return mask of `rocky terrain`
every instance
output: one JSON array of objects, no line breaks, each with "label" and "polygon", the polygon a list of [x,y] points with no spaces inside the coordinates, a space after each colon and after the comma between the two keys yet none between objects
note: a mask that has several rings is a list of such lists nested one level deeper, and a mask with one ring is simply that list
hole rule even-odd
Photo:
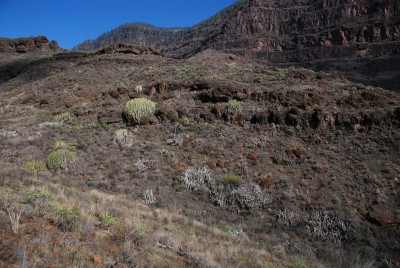
[{"label": "rocky terrain", "polygon": [[[209,48],[187,59],[172,58],[154,49],[130,44],[115,44],[95,52],[2,53],[0,64],[0,243],[0,267],[324,267],[398,267],[400,263],[400,95],[395,92],[347,80],[343,74],[336,72],[316,72],[302,68],[271,68],[247,58]],[[156,106],[146,118],[133,122],[127,117],[126,103],[131,100],[151,100]],[[58,166],[54,160],[57,153],[64,157]],[[258,2],[253,2],[249,10],[258,8]],[[327,6],[335,7],[336,2],[326,2]]]},{"label": "rocky terrain", "polygon": [[[331,61],[341,59],[337,62],[341,64],[345,58],[353,68],[355,59],[364,58],[384,58],[388,56],[399,55],[400,49],[400,20],[399,2],[394,0],[375,1],[357,0],[345,1],[329,0],[307,1],[247,0],[238,2],[207,20],[190,28],[164,29],[145,24],[126,24],[100,36],[95,40],[90,40],[76,46],[76,50],[96,50],[115,42],[133,43],[157,48],[167,55],[179,58],[188,58],[208,48],[243,56],[256,60],[265,64],[279,64],[284,65],[312,63],[306,66],[318,69],[316,62],[325,65]],[[374,74],[368,73],[358,72],[366,77]],[[390,85],[391,89],[399,90],[398,86]],[[391,67],[397,68],[394,63]],[[320,65],[319,70],[325,67]]]},{"label": "rocky terrain", "polygon": [[0,38],[0,53],[22,53],[44,51],[62,51],[57,42],[53,40],[50,42],[46,37],[42,36],[25,38],[10,39],[4,38]]}]

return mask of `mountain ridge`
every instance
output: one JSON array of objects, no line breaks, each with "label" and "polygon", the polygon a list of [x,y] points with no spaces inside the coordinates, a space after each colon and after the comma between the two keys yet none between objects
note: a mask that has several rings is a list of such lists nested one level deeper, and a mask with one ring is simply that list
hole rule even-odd
[{"label": "mountain ridge", "polygon": [[400,54],[400,21],[399,2],[391,0],[387,0],[371,3],[365,0],[349,1],[334,1],[330,0],[308,1],[277,1],[245,0],[239,1],[206,20],[191,27],[185,28],[162,28],[140,23],[126,24],[100,36],[95,40],[90,40],[76,46],[75,50],[96,50],[116,42],[123,42],[155,47],[167,55],[177,58],[188,58],[203,50],[210,48],[251,58],[260,61],[274,63],[308,62],[312,60],[350,57],[376,57]]}]

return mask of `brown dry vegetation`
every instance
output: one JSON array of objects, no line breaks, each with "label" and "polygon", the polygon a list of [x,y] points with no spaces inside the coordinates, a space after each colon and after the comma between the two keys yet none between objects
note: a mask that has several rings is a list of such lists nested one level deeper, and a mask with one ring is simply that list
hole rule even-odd
[{"label": "brown dry vegetation", "polygon": [[[9,267],[338,267],[394,267],[400,263],[399,251],[400,97],[397,93],[350,82],[338,73],[317,73],[304,69],[271,69],[234,56],[210,51],[188,60],[176,60],[158,55],[147,49],[129,47],[119,50],[114,48],[97,53],[27,54],[19,57],[5,53],[0,69],[0,164],[0,266]],[[25,163],[34,160],[46,161],[57,141],[64,141],[77,158],[74,166],[53,173],[48,170],[31,171],[24,168]],[[157,110],[144,124],[128,126],[123,119],[122,110],[128,99],[147,97],[157,103]],[[223,208],[214,202],[217,188],[237,193],[227,198],[246,198],[238,192],[258,188],[268,200],[261,206],[240,202],[236,199]],[[207,167],[213,182],[190,191],[180,178],[189,167]],[[310,217],[319,211],[327,212],[332,223],[326,233],[317,237],[312,235]],[[8,212],[22,212],[18,232],[13,232]],[[130,136],[123,142],[116,142],[115,131],[126,128]],[[155,200],[142,200],[146,190],[152,190]],[[340,238],[329,239],[329,230],[339,230]],[[176,110],[178,118],[170,119],[168,113]]]}]

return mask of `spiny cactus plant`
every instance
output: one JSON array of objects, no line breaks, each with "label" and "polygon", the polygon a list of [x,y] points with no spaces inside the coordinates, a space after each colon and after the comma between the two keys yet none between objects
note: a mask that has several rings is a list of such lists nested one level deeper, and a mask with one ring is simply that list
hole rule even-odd
[{"label": "spiny cactus plant", "polygon": [[125,105],[124,111],[124,115],[128,122],[128,123],[133,124],[140,124],[144,123],[148,120],[149,116],[155,112],[156,108],[156,103],[148,99],[144,98],[137,98],[135,99],[129,100]]},{"label": "spiny cactus plant", "polygon": [[244,209],[262,208],[272,203],[272,197],[267,193],[262,190],[257,184],[251,183],[245,183],[239,186],[232,184],[217,184],[212,185],[211,189],[211,200],[216,204],[222,207],[227,206],[235,206],[239,208]]},{"label": "spiny cactus plant", "polygon": [[126,129],[120,129],[116,131],[114,135],[114,140],[121,148],[133,146],[133,135]]},{"label": "spiny cactus plant", "polygon": [[285,227],[290,227],[295,226],[299,224],[301,219],[300,216],[291,210],[287,209],[283,209],[285,210],[280,210],[276,216],[278,224],[279,224]]},{"label": "spiny cactus plant", "polygon": [[75,148],[71,143],[63,141],[57,141],[55,144],[54,148],[55,148],[53,152],[52,152],[48,155],[46,164],[48,169],[54,171],[66,171],[71,169],[75,167],[76,157]]},{"label": "spiny cactus plant", "polygon": [[156,197],[155,199],[153,191],[152,189],[148,189],[144,191],[142,199],[144,203],[148,205],[152,204],[156,202]]},{"label": "spiny cactus plant", "polygon": [[353,225],[349,222],[341,219],[337,216],[331,214],[326,211],[318,210],[314,210],[306,221],[306,229],[309,235],[315,238],[320,241],[324,241],[328,240],[338,245],[340,245],[345,241],[353,237],[355,233]]},{"label": "spiny cactus plant", "polygon": [[187,168],[179,178],[181,182],[185,185],[187,189],[190,189],[195,190],[212,183],[213,179],[211,175],[211,172],[208,167],[204,166],[205,167],[191,167]]}]

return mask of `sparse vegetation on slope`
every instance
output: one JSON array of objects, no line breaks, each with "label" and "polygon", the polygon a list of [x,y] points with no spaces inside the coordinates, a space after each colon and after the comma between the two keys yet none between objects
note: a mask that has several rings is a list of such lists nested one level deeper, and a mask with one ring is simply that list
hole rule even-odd
[{"label": "sparse vegetation on slope", "polygon": [[[22,65],[17,75],[0,83],[0,238],[7,245],[0,248],[0,266],[77,267],[330,267],[396,266],[400,259],[398,245],[400,239],[398,214],[400,97],[396,93],[351,82],[338,73],[317,73],[304,69],[289,68],[282,72],[227,54],[200,55],[190,61],[170,59],[133,48],[143,54],[125,53],[132,48],[115,46],[100,53],[68,53],[29,58],[27,54],[25,61],[7,59],[7,66]],[[126,121],[125,104],[136,100],[145,100],[150,106],[142,113],[135,112],[130,122]],[[149,117],[150,124],[143,124],[142,114]],[[179,117],[171,116],[171,110],[175,110]],[[0,67],[0,77],[10,77],[2,72]],[[41,169],[45,160],[48,169]]]}]

